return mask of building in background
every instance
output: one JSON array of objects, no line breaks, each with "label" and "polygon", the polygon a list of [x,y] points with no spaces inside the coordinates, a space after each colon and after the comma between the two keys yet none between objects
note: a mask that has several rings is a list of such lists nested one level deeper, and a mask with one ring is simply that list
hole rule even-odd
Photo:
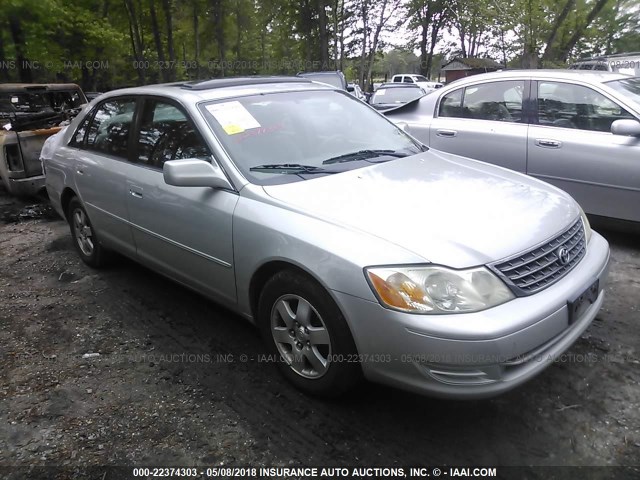
[{"label": "building in background", "polygon": [[491,59],[485,58],[465,58],[457,57],[442,66],[441,70],[445,75],[445,82],[449,83],[455,80],[469,76],[482,73],[493,72],[504,68],[504,66]]}]

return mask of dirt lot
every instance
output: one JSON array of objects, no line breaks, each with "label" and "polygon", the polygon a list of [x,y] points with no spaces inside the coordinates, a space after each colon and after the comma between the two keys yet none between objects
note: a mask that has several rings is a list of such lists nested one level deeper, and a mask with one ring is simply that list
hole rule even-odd
[{"label": "dirt lot", "polygon": [[399,465],[640,465],[640,241],[638,236],[603,232],[611,243],[613,260],[605,305],[595,322],[564,358],[527,385],[511,393],[488,401],[464,402],[434,400],[372,385],[351,400],[329,402],[307,397],[286,384],[271,363],[257,361],[263,351],[257,331],[242,319],[189,291],[123,258],[99,273],[82,264],[73,248],[67,226],[44,204],[34,206],[0,195],[0,466],[35,465]]}]

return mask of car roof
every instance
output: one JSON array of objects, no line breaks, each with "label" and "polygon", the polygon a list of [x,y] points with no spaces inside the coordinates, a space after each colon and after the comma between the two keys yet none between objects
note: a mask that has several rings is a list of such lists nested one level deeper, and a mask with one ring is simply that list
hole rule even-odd
[{"label": "car roof", "polygon": [[319,71],[303,72],[299,72],[296,76],[302,77],[306,76],[323,75],[344,75],[342,74],[344,73],[339,70],[336,70],[332,71]]},{"label": "car roof", "polygon": [[69,83],[52,83],[46,84],[24,83],[2,83],[0,86],[0,92],[13,92],[17,93],[21,92],[40,91],[44,90],[49,91],[56,91],[73,89],[77,89],[81,88],[77,84]]},{"label": "car roof", "polygon": [[574,62],[574,64],[581,63],[597,61],[601,61],[605,60],[616,59],[616,60],[628,58],[636,58],[640,57],[640,52],[631,52],[627,53],[622,53],[607,55],[596,56],[584,58],[579,59]]},{"label": "car roof", "polygon": [[267,76],[261,77],[256,76],[252,77],[235,77],[215,79],[191,82],[179,83],[174,83],[170,85],[192,90],[208,90],[227,87],[238,87],[247,86],[286,83],[306,83],[310,80],[295,77]]},{"label": "car roof", "polygon": [[560,80],[581,80],[596,83],[601,83],[628,78],[633,76],[620,73],[603,71],[572,70],[566,69],[532,69],[530,70],[507,70],[475,75],[463,78],[450,83],[449,85],[455,84],[460,85],[481,80],[500,79],[511,79],[532,78]]},{"label": "car roof", "polygon": [[110,91],[100,97],[104,99],[116,96],[137,95],[154,95],[163,96],[180,100],[188,100],[194,102],[222,99],[250,95],[294,91],[327,90],[338,90],[325,84],[298,77],[262,76],[254,77],[238,77],[189,82],[178,82],[127,88]]}]

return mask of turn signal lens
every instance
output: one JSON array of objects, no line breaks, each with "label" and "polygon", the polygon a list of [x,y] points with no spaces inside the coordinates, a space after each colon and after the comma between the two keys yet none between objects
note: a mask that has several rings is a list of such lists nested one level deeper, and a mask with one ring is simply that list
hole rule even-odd
[{"label": "turn signal lens", "polygon": [[406,275],[400,272],[395,272],[388,276],[384,279],[369,270],[368,275],[374,287],[380,298],[386,305],[400,310],[407,311],[427,312],[432,310],[433,306],[423,287]]}]

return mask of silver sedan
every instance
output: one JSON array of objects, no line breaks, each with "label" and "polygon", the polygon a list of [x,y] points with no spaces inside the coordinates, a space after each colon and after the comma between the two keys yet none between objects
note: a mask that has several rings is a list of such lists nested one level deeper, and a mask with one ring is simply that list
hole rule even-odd
[{"label": "silver sedan", "polygon": [[619,73],[564,70],[515,70],[473,76],[455,82],[417,101],[385,114],[422,142],[436,149],[473,158],[531,175],[555,185],[571,194],[588,214],[640,223],[640,79]]},{"label": "silver sedan", "polygon": [[608,243],[591,228],[576,202],[561,190],[526,176],[450,154],[430,151],[367,105],[343,91],[297,78],[244,78],[136,88],[111,92],[97,99],[67,128],[54,155],[46,163],[46,184],[53,206],[68,221],[79,256],[90,266],[101,267],[115,250],[225,305],[257,325],[284,375],[296,386],[312,394],[338,395],[354,387],[363,378],[431,395],[472,398],[495,395],[520,385],[549,365],[585,331],[602,305],[609,257]]}]

